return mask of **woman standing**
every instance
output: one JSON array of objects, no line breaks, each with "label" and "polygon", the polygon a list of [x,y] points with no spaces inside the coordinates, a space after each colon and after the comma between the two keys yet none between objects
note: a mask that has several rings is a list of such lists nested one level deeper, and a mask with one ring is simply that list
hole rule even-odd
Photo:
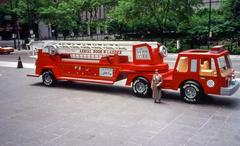
[{"label": "woman standing", "polygon": [[163,82],[161,74],[159,74],[157,69],[156,68],[155,73],[153,76],[151,85],[152,91],[152,98],[153,98],[155,103],[160,103],[161,101],[162,94],[161,87],[162,82]]}]

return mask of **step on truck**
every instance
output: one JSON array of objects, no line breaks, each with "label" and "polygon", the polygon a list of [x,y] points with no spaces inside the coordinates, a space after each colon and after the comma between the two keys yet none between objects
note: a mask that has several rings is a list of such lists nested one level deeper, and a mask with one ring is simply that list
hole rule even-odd
[{"label": "step on truck", "polygon": [[43,76],[42,77],[43,84],[47,86],[53,86],[57,80],[75,81],[104,84],[113,84],[118,81],[126,79],[125,86],[132,86],[133,93],[137,96],[150,96],[151,92],[151,85],[152,76],[157,68],[163,79],[162,89],[167,89],[180,90],[181,97],[187,102],[192,103],[197,103],[205,94],[227,95],[231,95],[237,91],[239,87],[239,82],[235,80],[234,72],[228,51],[224,49],[224,46],[216,46],[209,50],[203,50],[197,49],[184,51],[179,53],[175,65],[173,69],[170,69],[168,64],[163,60],[167,55],[167,51],[166,47],[156,42],[125,42],[73,41],[62,41],[56,42],[48,41],[50,42],[45,42],[43,48],[38,49],[35,74],[29,74],[26,76],[37,77]]}]

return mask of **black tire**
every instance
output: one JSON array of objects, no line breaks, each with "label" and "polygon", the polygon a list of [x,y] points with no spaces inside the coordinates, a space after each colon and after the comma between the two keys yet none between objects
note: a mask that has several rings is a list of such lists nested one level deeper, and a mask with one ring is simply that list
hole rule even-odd
[{"label": "black tire", "polygon": [[200,85],[197,83],[193,81],[188,81],[186,82],[182,85],[182,86],[180,90],[181,96],[184,100],[185,102],[192,103],[199,103],[201,98],[203,97],[204,93]]},{"label": "black tire", "polygon": [[50,71],[44,71],[42,75],[42,80],[44,85],[47,86],[53,86],[56,80],[55,79],[54,74]]},{"label": "black tire", "polygon": [[151,91],[150,85],[147,79],[146,79],[142,77],[139,77],[135,79],[132,84],[132,89],[134,94],[139,97],[148,97],[146,96],[150,95]]}]

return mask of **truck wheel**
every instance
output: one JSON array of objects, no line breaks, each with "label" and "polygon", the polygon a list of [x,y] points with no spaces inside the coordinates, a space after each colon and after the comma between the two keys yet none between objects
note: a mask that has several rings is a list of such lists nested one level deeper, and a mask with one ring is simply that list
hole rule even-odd
[{"label": "truck wheel", "polygon": [[192,103],[197,103],[201,100],[200,99],[204,94],[202,89],[200,85],[197,83],[193,81],[186,81],[188,82],[184,83],[180,90],[181,95],[183,98],[185,102]]},{"label": "truck wheel", "polygon": [[146,79],[142,77],[138,77],[138,78],[134,80],[132,85],[132,89],[135,95],[139,97],[144,97],[148,95],[149,95],[151,90],[150,91],[150,86],[148,80],[146,80]]},{"label": "truck wheel", "polygon": [[44,85],[48,86],[52,86],[55,82],[55,78],[52,72],[50,71],[45,71],[42,75],[42,80]]}]

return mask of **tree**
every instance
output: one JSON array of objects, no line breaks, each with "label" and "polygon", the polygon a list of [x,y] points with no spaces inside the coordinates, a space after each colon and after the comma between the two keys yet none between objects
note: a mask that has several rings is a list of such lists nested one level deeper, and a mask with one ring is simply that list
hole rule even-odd
[{"label": "tree", "polygon": [[54,26],[59,32],[63,33],[64,37],[64,38],[72,31],[77,28],[77,22],[76,11],[74,8],[74,3],[68,0],[63,0],[56,3],[50,3],[48,6],[40,7],[38,11],[40,15],[41,20],[45,21],[48,25],[49,27],[48,32],[49,30],[49,37],[51,32],[50,31],[52,26]]},{"label": "tree", "polygon": [[97,12],[96,14],[97,8],[98,8],[102,5],[106,3],[104,3],[105,1],[103,0],[73,0],[74,4],[75,4],[75,8],[77,11],[78,19],[80,23],[81,19],[80,13],[82,12],[86,12],[86,13],[89,17],[88,16],[86,21],[87,23],[88,35],[91,35],[91,25],[92,27],[93,23],[96,19],[97,15],[96,16]]},{"label": "tree", "polygon": [[225,20],[228,21],[228,24],[225,25],[228,25],[230,27],[232,27],[231,31],[229,31],[230,34],[234,36],[234,37],[239,36],[240,30],[240,0],[228,0],[224,2],[223,3],[222,9],[224,13]]},{"label": "tree", "polygon": [[[212,9],[211,14],[212,19],[211,20],[211,27],[212,37],[211,39],[216,42],[223,40],[226,42],[230,42],[230,46],[229,49],[231,52],[232,48],[232,44],[237,38],[239,41],[240,25],[240,0],[227,0],[222,2],[220,8],[214,9]],[[209,36],[208,35],[208,21],[209,9],[207,8],[203,9],[198,10],[195,11],[190,19],[188,26],[184,24],[179,27],[180,32],[183,32],[190,36],[191,42],[193,44],[199,43],[204,44],[206,44]]]},{"label": "tree", "polygon": [[[237,46],[240,47],[240,0],[226,0],[228,1],[224,1],[223,4],[222,9],[224,13],[225,21],[224,26],[229,29],[227,29],[227,33],[231,41],[229,49],[232,52],[239,54],[240,52],[239,48],[238,49],[237,51]],[[237,41],[237,44],[234,49],[233,47],[233,42]]]},{"label": "tree", "polygon": [[114,9],[110,11],[109,16],[113,19],[121,24],[123,24],[133,29],[134,30],[139,28],[145,30],[145,31],[149,30],[160,31],[162,40],[163,38],[163,32],[165,31],[172,30],[177,31],[177,26],[178,28],[179,23],[184,23],[188,22],[192,12],[194,11],[194,7],[198,7],[199,4],[201,4],[201,0],[185,0],[181,1],[175,0],[119,0],[117,5]]},{"label": "tree", "polygon": [[[18,27],[21,23],[21,26],[25,27],[31,30],[34,28],[34,25],[39,23],[40,19],[39,8],[47,6],[50,1],[48,0],[40,0],[42,1],[36,0],[9,0],[8,2],[4,7],[5,12],[11,15],[12,16],[13,26],[14,28],[18,29]],[[29,31],[27,31],[26,34],[29,38]],[[17,29],[16,31],[18,32],[13,32],[18,34],[19,33]],[[35,30],[35,33],[37,33],[37,30]]]}]

